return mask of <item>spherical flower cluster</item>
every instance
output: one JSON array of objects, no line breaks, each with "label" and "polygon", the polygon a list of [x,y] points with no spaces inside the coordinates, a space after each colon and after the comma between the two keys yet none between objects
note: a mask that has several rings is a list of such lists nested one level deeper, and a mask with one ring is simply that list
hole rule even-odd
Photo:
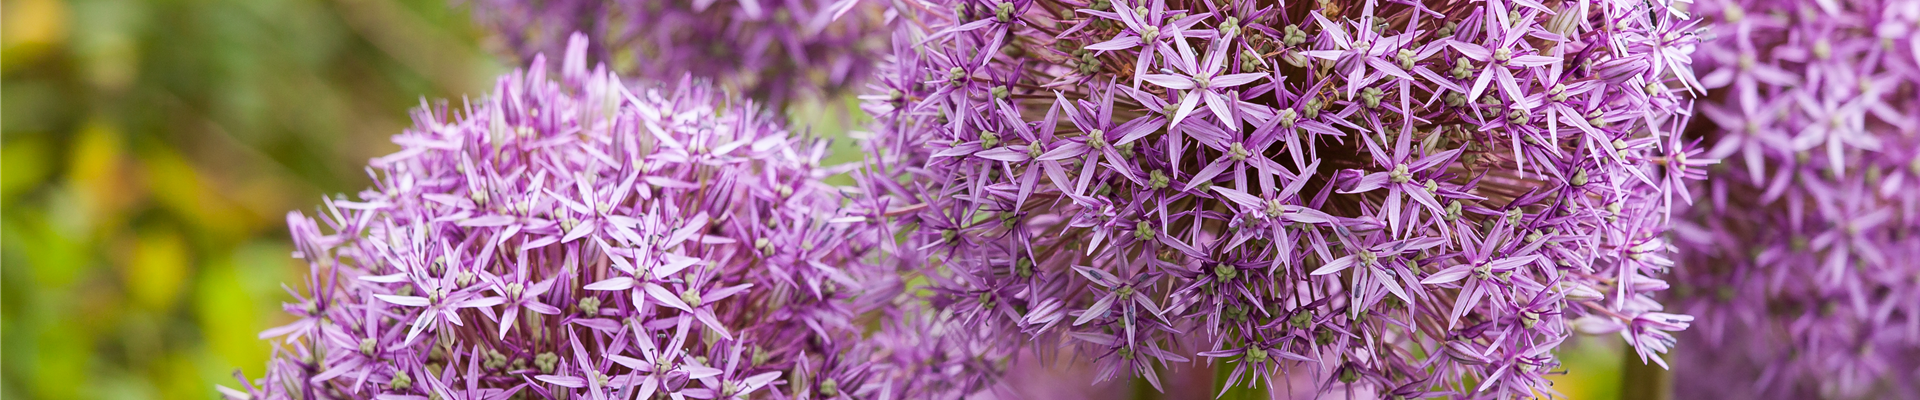
[{"label": "spherical flower cluster", "polygon": [[1728,160],[1695,192],[1704,198],[1690,210],[1677,241],[1684,251],[1676,291],[1682,309],[1702,317],[1690,343],[1702,346],[1678,359],[1679,397],[1801,398],[1912,395],[1920,372],[1920,178],[1920,36],[1920,3],[1900,0],[1706,0],[1694,8],[1710,25],[1712,38],[1695,55],[1710,94],[1693,129],[1714,144],[1709,154]]},{"label": "spherical flower cluster", "polygon": [[1667,288],[1669,212],[1711,162],[1676,135],[1691,113],[1693,26],[1664,2],[1569,1],[1393,2],[1346,0],[1303,2],[1116,0],[943,0],[914,3],[866,107],[878,120],[867,146],[872,166],[867,191],[899,200],[888,213],[914,230],[904,251],[917,251],[933,303],[976,327],[985,342],[1096,359],[1102,378],[1134,376],[1158,387],[1157,370],[1184,363],[1222,363],[1228,386],[1272,386],[1287,373],[1312,373],[1322,387],[1386,396],[1528,397],[1553,393],[1545,376],[1556,370],[1555,348],[1575,332],[1621,334],[1643,360],[1657,363],[1692,317],[1667,313],[1653,295]]},{"label": "spherical flower cluster", "polygon": [[[915,369],[947,367],[943,360],[896,351],[894,335],[920,335],[912,351],[966,354],[936,333],[887,333],[868,338],[871,321],[904,319],[896,301],[903,287],[884,252],[891,237],[872,206],[821,180],[846,168],[819,165],[826,143],[792,136],[752,104],[688,81],[675,88],[627,88],[603,67],[587,69],[584,37],[574,36],[557,80],[549,79],[539,56],[529,70],[502,76],[492,96],[476,100],[455,114],[442,107],[418,109],[415,126],[394,138],[403,150],[371,161],[376,186],[353,200],[332,198],[315,218],[295,212],[287,217],[297,252],[312,267],[297,301],[285,306],[298,319],[261,335],[280,340],[265,377],[224,391],[230,398],[645,398],[870,398],[878,393],[911,394],[957,387]],[[925,326],[953,326],[951,320],[925,319]]]},{"label": "spherical flower cluster", "polygon": [[612,64],[617,73],[630,78],[670,81],[688,74],[713,81],[777,108],[795,97],[836,93],[843,89],[858,88],[872,72],[875,58],[885,47],[886,12],[881,2],[849,0],[663,0],[458,0],[472,2],[478,22],[497,33],[510,50],[521,56],[557,52],[568,34],[582,30],[596,43],[595,56]]}]

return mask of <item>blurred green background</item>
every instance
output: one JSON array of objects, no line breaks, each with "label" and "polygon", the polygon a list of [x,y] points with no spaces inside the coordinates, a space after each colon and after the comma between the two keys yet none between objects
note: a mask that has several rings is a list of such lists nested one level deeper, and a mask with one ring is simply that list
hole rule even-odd
[{"label": "blurred green background", "polygon": [[[215,384],[234,385],[234,370],[258,377],[272,349],[256,333],[287,321],[279,305],[288,298],[281,283],[296,285],[304,265],[290,258],[283,217],[289,210],[311,210],[323,195],[356,192],[368,185],[364,161],[397,148],[386,140],[409,125],[407,111],[425,100],[479,96],[514,62],[489,56],[491,45],[462,8],[441,0],[0,0],[0,267],[0,399],[212,399]],[[1570,376],[1558,386],[1574,398],[1617,398],[1621,372],[1618,339],[1608,336],[1569,351]],[[819,135],[842,137],[863,118],[848,115],[852,98],[794,106],[792,113]],[[848,139],[840,139],[835,160],[850,161],[859,157]]]},{"label": "blurred green background", "polygon": [[4,0],[0,58],[1,87],[0,246],[4,373],[0,398],[212,399],[214,383],[233,385],[235,367],[257,378],[272,349],[256,333],[285,321],[278,305],[288,297],[280,282],[297,281],[302,265],[289,258],[283,216],[290,210],[311,210],[324,193],[355,193],[370,182],[362,168],[368,158],[396,149],[386,139],[408,125],[407,112],[423,98],[452,98],[484,91],[504,65],[487,55],[467,14],[442,0],[389,1],[381,0]]}]

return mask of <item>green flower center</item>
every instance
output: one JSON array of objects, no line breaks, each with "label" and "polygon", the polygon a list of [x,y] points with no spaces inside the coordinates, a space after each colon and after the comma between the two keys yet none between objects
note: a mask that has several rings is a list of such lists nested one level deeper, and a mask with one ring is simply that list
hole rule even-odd
[{"label": "green flower center", "polygon": [[1306,41],[1308,35],[1296,25],[1289,25],[1283,28],[1283,35],[1282,42],[1285,46],[1290,47],[1298,46]]},{"label": "green flower center", "polygon": [[1311,324],[1313,316],[1310,311],[1302,311],[1289,317],[1289,323],[1294,327],[1298,329],[1307,329]]},{"label": "green flower center", "polygon": [[536,367],[544,374],[552,374],[560,358],[555,353],[549,352],[544,352],[536,355],[534,362]]},{"label": "green flower center", "polygon": [[1100,129],[1094,129],[1086,134],[1087,147],[1088,146],[1095,149],[1105,149],[1108,145],[1104,131]]},{"label": "green flower center", "polygon": [[759,250],[764,256],[770,256],[774,255],[775,251],[774,247],[770,239],[766,238],[760,238],[755,240],[755,248]]},{"label": "green flower center", "polygon": [[818,392],[824,397],[830,398],[838,396],[838,383],[836,379],[832,378],[827,378],[820,384]]},{"label": "green flower center", "polygon": [[602,301],[596,297],[586,297],[580,299],[577,304],[577,306],[582,314],[589,318],[596,318]]},{"label": "green flower center", "polygon": [[1392,183],[1405,183],[1411,180],[1411,176],[1408,164],[1398,164],[1389,173],[1389,178]]},{"label": "green flower center", "polygon": [[1155,169],[1150,172],[1149,187],[1156,190],[1167,188],[1170,184],[1170,178],[1161,170]]},{"label": "green flower center", "polygon": [[702,300],[699,293],[694,289],[690,289],[683,292],[680,297],[689,307],[693,307],[695,308],[700,307]]},{"label": "green flower center", "polygon": [[1246,352],[1246,360],[1251,363],[1264,363],[1268,358],[1268,352],[1256,346],[1248,348]]},{"label": "green flower center", "polygon": [[1400,66],[1404,69],[1410,70],[1414,68],[1415,59],[1418,55],[1418,53],[1411,49],[1401,49],[1396,53],[1396,58]]},{"label": "green flower center", "polygon": [[1464,57],[1460,57],[1456,59],[1454,66],[1450,72],[1455,79],[1466,79],[1472,77],[1472,65],[1470,60]]},{"label": "green flower center", "polygon": [[1136,239],[1142,241],[1150,241],[1154,239],[1156,235],[1155,229],[1153,227],[1148,221],[1140,221],[1137,224],[1133,234]]},{"label": "green flower center", "polygon": [[390,388],[397,391],[405,391],[411,388],[412,381],[407,371],[401,370],[394,375],[389,382]]},{"label": "green flower center", "polygon": [[1266,208],[1264,211],[1267,217],[1276,219],[1282,216],[1285,210],[1285,205],[1280,199],[1268,199]]},{"label": "green flower center", "polygon": [[1237,268],[1227,264],[1221,264],[1214,267],[1214,272],[1220,281],[1230,281],[1237,277]]}]

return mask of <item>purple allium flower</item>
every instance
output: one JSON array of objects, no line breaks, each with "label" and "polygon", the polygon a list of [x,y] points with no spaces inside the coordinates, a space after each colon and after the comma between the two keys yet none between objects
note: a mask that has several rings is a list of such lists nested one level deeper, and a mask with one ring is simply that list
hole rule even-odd
[{"label": "purple allium flower", "polygon": [[1158,388],[1158,370],[1204,360],[1230,370],[1228,386],[1272,386],[1290,372],[1313,375],[1321,390],[1401,396],[1515,397],[1552,394],[1545,376],[1559,367],[1553,352],[1572,332],[1620,333],[1646,361],[1657,363],[1692,317],[1664,312],[1654,295],[1666,288],[1668,213],[1709,161],[1675,135],[1691,115],[1693,26],[1664,2],[1538,2],[1411,3],[1329,0],[1284,6],[1252,1],[1074,0],[941,0],[899,11],[905,23],[866,107],[878,120],[867,146],[872,160],[866,191],[896,199],[887,214],[913,229],[901,259],[921,260],[932,303],[967,323],[987,343],[1094,359],[1102,377],[1140,377]]},{"label": "purple allium flower", "polygon": [[1695,8],[1713,27],[1695,58],[1711,93],[1693,130],[1714,144],[1707,155],[1727,159],[1710,181],[1693,189],[1705,199],[1690,209],[1678,236],[1684,272],[1675,281],[1682,311],[1700,315],[1704,324],[1690,333],[1702,347],[1681,354],[1677,389],[1681,397],[1804,398],[1907,398],[1920,387],[1920,247],[1920,36],[1920,4],[1912,1],[1708,0]]},{"label": "purple allium flower", "polygon": [[826,142],[793,136],[752,104],[687,81],[674,88],[626,87],[603,67],[587,70],[585,36],[573,37],[557,79],[549,79],[541,56],[527,70],[500,77],[494,93],[454,111],[442,106],[416,110],[416,125],[393,139],[403,150],[370,162],[376,185],[353,200],[334,197],[316,217],[294,212],[287,217],[298,257],[312,265],[304,287],[285,308],[296,321],[261,334],[279,340],[265,378],[223,391],[232,398],[654,398],[870,398],[886,392],[898,397],[967,389],[918,352],[981,359],[923,326],[953,326],[952,318],[925,317],[868,335],[869,318],[888,320],[923,314],[896,300],[903,286],[885,250],[893,241],[877,210],[887,209],[820,180],[847,168],[821,165]]},{"label": "purple allium flower", "polygon": [[479,23],[497,34],[509,50],[522,57],[559,52],[567,34],[584,30],[598,47],[591,50],[598,59],[606,60],[624,77],[668,82],[687,74],[710,79],[777,108],[794,97],[829,94],[860,86],[871,74],[878,55],[886,49],[885,30],[891,17],[881,2],[852,0],[663,0],[458,0],[471,3]]}]

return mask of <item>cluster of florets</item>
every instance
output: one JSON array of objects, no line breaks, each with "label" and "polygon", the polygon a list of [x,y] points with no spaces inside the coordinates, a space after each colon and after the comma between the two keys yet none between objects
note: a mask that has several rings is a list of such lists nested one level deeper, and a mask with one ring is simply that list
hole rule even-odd
[{"label": "cluster of florets", "polygon": [[[1708,321],[1693,336],[1702,349],[1681,358],[1679,393],[1750,398],[1846,397],[1913,392],[1920,365],[1920,167],[1920,29],[1920,4],[1912,1],[1702,0],[1695,9],[1710,25],[1712,38],[1695,56],[1712,99],[1704,103],[1696,130],[1715,144],[1710,154],[1727,160],[1697,194],[1706,197],[1692,209],[1678,240],[1686,255],[1676,284],[1684,309]],[[1732,378],[1753,384],[1724,385]]]},{"label": "cluster of florets", "polygon": [[1044,355],[1058,349],[1095,361],[1106,377],[1139,376],[1157,387],[1156,369],[1201,360],[1227,363],[1227,386],[1271,385],[1289,371],[1314,374],[1324,385],[1384,396],[1532,396],[1553,393],[1544,377],[1558,366],[1553,350],[1574,332],[1620,333],[1642,358],[1655,363],[1692,317],[1665,313],[1653,295],[1666,288],[1668,212],[1710,162],[1675,135],[1690,114],[1692,26],[1663,2],[1390,2],[1329,0],[1281,6],[1256,1],[944,0],[900,12],[906,25],[866,107],[879,120],[869,144],[872,193],[897,197],[897,221],[915,227],[906,250],[920,252],[932,300],[1001,346],[1030,346]]},{"label": "cluster of florets", "polygon": [[[312,265],[305,287],[285,309],[298,320],[261,336],[282,338],[264,379],[224,391],[232,398],[642,398],[863,398],[950,390],[951,384],[917,370],[949,368],[942,360],[894,350],[895,332],[867,339],[871,319],[898,320],[904,312],[896,302],[902,286],[883,249],[891,240],[878,209],[821,180],[844,170],[819,164],[825,142],[794,137],[751,104],[688,81],[675,88],[628,88],[604,68],[587,69],[584,38],[573,38],[558,80],[547,79],[543,60],[500,79],[494,93],[452,114],[443,107],[418,109],[415,126],[393,139],[403,150],[371,161],[376,187],[353,200],[330,199],[319,216],[288,215],[297,256]],[[922,327],[955,323],[927,318],[914,328],[913,352],[959,352]]]},{"label": "cluster of florets", "polygon": [[557,52],[568,34],[584,31],[598,47],[592,50],[598,59],[607,60],[621,77],[668,82],[688,74],[707,79],[778,108],[794,97],[816,96],[859,87],[871,73],[876,56],[886,48],[884,30],[889,19],[883,2],[848,0],[664,0],[565,0],[543,1],[515,0],[457,0],[473,2],[476,18],[499,36],[518,57]]}]

